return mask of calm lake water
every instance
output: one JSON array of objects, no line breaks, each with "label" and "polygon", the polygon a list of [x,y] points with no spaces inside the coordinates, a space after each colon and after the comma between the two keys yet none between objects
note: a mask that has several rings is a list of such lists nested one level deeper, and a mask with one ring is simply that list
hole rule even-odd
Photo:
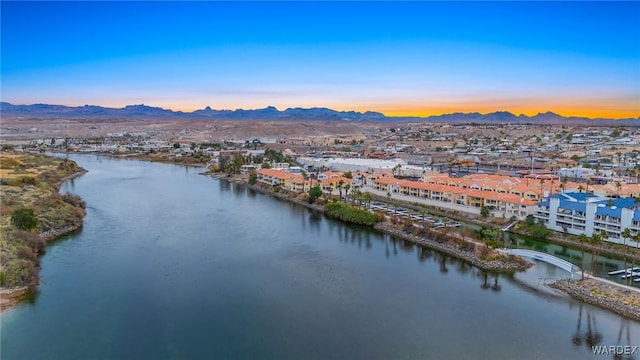
[{"label": "calm lake water", "polygon": [[544,287],[542,283],[563,275],[563,271],[541,263],[528,272],[514,276],[493,275],[456,260],[367,229],[344,225],[307,209],[248,190],[244,187],[199,175],[200,169],[87,155],[70,156],[90,172],[65,184],[62,190],[80,194],[89,204],[83,230],[50,246],[42,260],[42,285],[31,303],[25,303],[1,314],[1,359],[443,359],[609,359],[613,356],[593,355],[589,343],[595,341],[600,345],[640,345],[640,324],[561,295]]}]

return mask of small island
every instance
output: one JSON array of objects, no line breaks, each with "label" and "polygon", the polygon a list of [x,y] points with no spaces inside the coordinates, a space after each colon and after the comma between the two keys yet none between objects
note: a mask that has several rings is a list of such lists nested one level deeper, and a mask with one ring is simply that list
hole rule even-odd
[{"label": "small island", "polygon": [[79,229],[82,225],[85,214],[85,201],[72,193],[60,194],[59,190],[63,181],[85,173],[84,169],[78,166],[74,161],[37,154],[15,152],[4,146],[0,159],[0,225],[3,229],[0,233],[0,246],[2,250],[0,257],[0,302],[2,311],[15,304],[32,289],[39,284],[39,258],[44,254],[47,243],[63,235]]}]

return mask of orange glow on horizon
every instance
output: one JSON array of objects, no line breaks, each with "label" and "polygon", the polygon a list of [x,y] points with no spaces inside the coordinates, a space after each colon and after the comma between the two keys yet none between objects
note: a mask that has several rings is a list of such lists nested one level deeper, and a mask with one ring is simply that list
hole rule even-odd
[{"label": "orange glow on horizon", "polygon": [[368,107],[361,107],[356,111],[377,111],[389,116],[409,116],[425,117],[444,114],[477,112],[483,114],[505,111],[518,115],[534,116],[540,113],[552,112],[565,117],[603,118],[614,119],[640,118],[640,106],[638,102],[629,104],[621,101],[613,101],[606,103],[590,102],[585,100],[581,102],[567,102],[567,104],[539,102],[543,105],[513,104],[505,103],[501,105],[485,104],[478,102],[425,105],[417,104],[408,106],[391,104],[387,105],[380,104]]},{"label": "orange glow on horizon", "polygon": [[529,109],[513,110],[506,108],[488,108],[484,109],[470,108],[463,109],[459,108],[418,109],[403,109],[393,108],[391,109],[369,110],[372,111],[377,111],[392,117],[424,117],[433,116],[456,113],[470,113],[477,112],[483,114],[492,113],[502,111],[510,112],[517,116],[523,114],[527,116],[534,116],[540,113],[544,113],[548,111],[566,117],[602,118],[613,119],[640,118],[640,111],[623,111],[625,110],[616,111],[597,109],[587,109],[583,108],[577,109],[572,108],[560,109]]},{"label": "orange glow on horizon", "polygon": [[[529,116],[534,116],[540,113],[551,112],[566,117],[576,117],[617,119],[640,118],[640,106],[617,107],[611,106],[599,106],[595,104],[591,106],[544,106],[536,107],[502,106],[458,106],[454,105],[446,106],[427,106],[417,105],[413,106],[391,105],[354,106],[350,107],[343,104],[333,106],[329,105],[310,105],[300,105],[282,106],[274,105],[278,110],[283,111],[290,107],[300,107],[304,108],[319,107],[324,107],[338,111],[355,111],[362,112],[371,111],[378,112],[390,117],[425,117],[456,113],[471,113],[475,112],[486,114],[501,111],[512,112],[515,116],[522,114]],[[166,105],[162,107],[176,111],[190,112],[204,109],[207,105],[201,106],[177,106]],[[263,108],[267,106],[220,106],[208,105],[214,110],[255,109]]]},{"label": "orange glow on horizon", "polygon": [[[569,102],[565,105],[558,102],[554,104],[546,102],[542,105],[533,106],[521,104],[512,104],[492,105],[478,101],[473,101],[456,103],[452,102],[443,104],[422,104],[414,102],[410,104],[386,104],[382,103],[353,105],[342,103],[333,105],[329,103],[321,105],[317,103],[293,104],[288,105],[276,104],[271,105],[282,111],[290,107],[300,107],[304,108],[319,107],[324,107],[338,111],[355,111],[362,112],[371,111],[378,112],[390,117],[425,117],[456,113],[471,113],[476,112],[484,114],[500,111],[507,111],[517,115],[523,114],[527,116],[532,116],[549,111],[565,117],[605,118],[614,119],[640,118],[640,106],[637,101],[630,104],[622,101],[612,101],[605,103],[591,102],[587,99],[581,102]],[[204,109],[208,106],[215,110],[230,110],[243,109],[248,110],[264,108],[270,105],[252,104],[226,104],[218,103],[202,105],[201,101],[181,104],[164,102],[153,99],[125,101],[121,99],[102,103],[86,102],[82,103],[68,102],[61,99],[52,100],[48,103],[65,104],[69,106],[83,106],[87,104],[115,108],[122,108],[128,105],[139,104],[176,111],[191,112]],[[29,104],[29,102],[14,101],[13,104]]]}]

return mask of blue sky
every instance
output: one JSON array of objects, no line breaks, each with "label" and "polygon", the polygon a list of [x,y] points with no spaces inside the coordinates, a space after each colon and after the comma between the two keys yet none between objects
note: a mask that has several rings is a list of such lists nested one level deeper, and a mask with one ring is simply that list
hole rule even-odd
[{"label": "blue sky", "polygon": [[501,110],[530,114],[550,110],[565,115],[623,117],[640,116],[640,2],[470,2],[400,2],[35,2],[1,2],[1,100],[20,104],[47,103],[74,105],[93,104],[116,107],[140,103],[184,110],[203,108],[260,108],[271,104],[279,108],[324,106],[342,110],[375,110],[390,115],[425,115],[465,111],[487,112]]}]

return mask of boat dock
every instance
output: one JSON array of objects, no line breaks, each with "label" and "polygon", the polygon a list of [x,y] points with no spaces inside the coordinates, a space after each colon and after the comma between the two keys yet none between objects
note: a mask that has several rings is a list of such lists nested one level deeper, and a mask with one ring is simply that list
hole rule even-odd
[{"label": "boat dock", "polygon": [[634,282],[640,282],[640,267],[632,267],[634,268],[630,268],[612,271],[608,272],[608,275],[611,276],[621,275],[621,279],[625,279],[632,278]]},{"label": "boat dock", "polygon": [[623,270],[612,271],[608,272],[608,275],[612,276],[615,275],[619,275],[625,273],[629,273],[633,272],[640,271],[640,267],[633,267],[635,268],[621,269]]}]

